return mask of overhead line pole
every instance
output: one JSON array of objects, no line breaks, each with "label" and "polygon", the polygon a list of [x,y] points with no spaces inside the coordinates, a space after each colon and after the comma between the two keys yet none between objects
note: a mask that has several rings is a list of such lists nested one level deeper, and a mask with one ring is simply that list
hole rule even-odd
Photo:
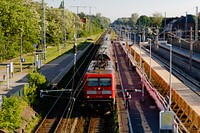
[{"label": "overhead line pole", "polygon": [[167,33],[178,39],[180,39],[180,40],[190,44],[190,48],[189,52],[190,50],[189,57],[189,65],[190,69],[189,67],[190,71],[192,71],[192,63],[193,49],[193,44],[197,41],[194,40],[193,42],[193,36],[192,38],[193,31],[191,26],[190,28],[190,41],[185,40],[187,39],[182,39],[181,37],[177,36],[173,33]]},{"label": "overhead line pole", "polygon": [[[165,15],[164,26],[164,31],[166,28],[166,13],[165,11]],[[163,39],[165,40],[166,36],[165,30],[164,33]]]},{"label": "overhead line pole", "polygon": [[186,11],[185,23],[185,40],[187,37],[187,29],[188,31],[187,22],[187,13]]},{"label": "overhead line pole", "polygon": [[46,60],[46,34],[45,21],[45,5],[44,0],[42,0],[42,43],[43,47],[42,45],[43,49],[43,59]]},{"label": "overhead line pole", "polygon": [[192,70],[192,62],[193,48],[193,44],[192,31],[192,27],[190,27],[190,54],[189,52],[190,57],[189,61],[190,71]]},{"label": "overhead line pole", "polygon": [[[95,6],[88,6],[89,8],[89,14],[91,17],[91,8],[95,8]],[[88,26],[89,32],[90,30],[90,21],[92,20],[89,20]]]},{"label": "overhead line pole", "polygon": [[[69,7],[77,8],[77,16],[78,18],[79,8],[85,8],[89,7],[89,12],[91,15],[91,10],[92,6],[71,6]],[[76,24],[76,26],[77,37],[78,39],[78,33],[79,29],[78,24]],[[76,20],[76,23],[78,22],[77,18]]]},{"label": "overhead line pole", "polygon": [[198,39],[198,7],[196,7],[196,21],[195,25],[196,23],[195,30],[195,41],[199,40]]},{"label": "overhead line pole", "polygon": [[77,8],[77,14],[76,12],[77,17],[75,21],[76,31],[75,35],[76,33],[76,37],[78,37],[78,33],[79,29],[77,22],[78,24],[78,17],[79,9],[80,7],[84,7],[85,6],[69,6],[72,7]]},{"label": "overhead line pole", "polygon": [[62,39],[63,43],[65,49],[66,47],[66,30],[65,26],[66,28],[65,17],[65,9],[64,0],[62,1],[62,5],[63,11],[62,9],[62,14],[63,24],[62,22],[63,30],[63,41]]}]

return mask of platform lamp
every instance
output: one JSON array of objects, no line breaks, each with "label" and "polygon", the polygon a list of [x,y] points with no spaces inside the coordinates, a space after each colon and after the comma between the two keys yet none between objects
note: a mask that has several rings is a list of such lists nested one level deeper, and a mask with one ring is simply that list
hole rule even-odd
[{"label": "platform lamp", "polygon": [[139,41],[140,53],[140,69],[141,67],[141,62],[142,64],[141,57],[141,35],[137,35],[139,36]]},{"label": "platform lamp", "polygon": [[149,79],[151,82],[152,76],[152,71],[151,66],[152,68],[151,61],[151,54],[152,56],[151,47],[151,39],[148,39],[150,47],[150,68]]},{"label": "platform lamp", "polygon": [[172,83],[171,79],[172,75],[172,45],[170,44],[165,44],[170,47],[170,69],[169,82],[170,87],[169,100],[168,110],[170,110],[172,98]]},{"label": "platform lamp", "polygon": [[22,51],[23,53],[22,48],[23,47],[22,44],[23,39],[22,41],[23,35],[23,29],[21,27],[20,31],[21,29],[20,38],[20,72],[22,72],[22,61],[23,63],[22,55]]}]

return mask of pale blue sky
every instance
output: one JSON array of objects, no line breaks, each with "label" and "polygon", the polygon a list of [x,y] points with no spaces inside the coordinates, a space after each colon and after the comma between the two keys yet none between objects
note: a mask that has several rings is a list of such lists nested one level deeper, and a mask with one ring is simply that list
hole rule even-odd
[{"label": "pale blue sky", "polygon": [[[130,17],[132,13],[138,13],[139,15],[143,15],[152,16],[153,13],[158,12],[164,15],[165,11],[167,15],[167,17],[174,17],[184,15],[188,12],[188,14],[196,14],[196,6],[198,6],[200,6],[200,1],[198,0],[65,0],[65,7],[71,11],[76,13],[76,8],[69,7],[72,6],[93,6],[95,7],[90,9],[92,14],[100,13],[104,16],[109,18],[113,21],[117,19],[117,18],[126,17]],[[60,4],[61,0],[45,0],[46,3],[48,3],[48,6],[58,7]],[[79,8],[79,12],[83,12],[87,14],[89,14],[89,8]],[[42,0],[38,0],[36,1],[40,1]],[[199,11],[200,11],[200,7],[199,7]]]}]

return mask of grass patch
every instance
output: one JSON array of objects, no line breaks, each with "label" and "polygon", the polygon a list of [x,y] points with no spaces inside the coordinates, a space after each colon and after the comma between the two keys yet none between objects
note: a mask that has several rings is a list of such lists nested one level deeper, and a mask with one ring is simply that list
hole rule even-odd
[{"label": "grass patch", "polygon": [[35,130],[35,128],[36,126],[34,125],[38,125],[38,122],[39,124],[42,119],[40,116],[36,116],[32,118],[32,119],[28,124],[24,131],[24,133],[30,133]]},{"label": "grass patch", "polygon": [[[67,41],[66,47],[64,48],[63,44],[59,47],[58,45],[52,46],[46,48],[46,58],[45,62],[43,59],[42,64],[46,64],[50,62],[64,54],[67,54],[73,52],[73,48],[74,42],[73,40],[71,41]],[[22,67],[23,71],[24,72],[28,73],[34,70],[34,63],[35,57],[34,53],[29,53],[27,54],[23,54],[22,58],[26,59],[24,60],[26,61],[22,63]],[[96,35],[92,35],[88,37],[80,38],[78,38],[77,43],[77,50],[81,50],[83,49],[89,44],[96,41],[99,37],[102,34],[98,34]],[[20,59],[21,58],[17,57],[10,60],[4,62],[4,64],[6,64],[10,62],[13,62],[14,66],[14,73],[20,72]],[[39,54],[39,59],[42,59],[42,54]]]}]

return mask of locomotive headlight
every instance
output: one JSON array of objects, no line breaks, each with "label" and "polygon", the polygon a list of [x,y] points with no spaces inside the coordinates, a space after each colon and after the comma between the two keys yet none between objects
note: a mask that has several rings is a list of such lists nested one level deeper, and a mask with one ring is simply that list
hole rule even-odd
[{"label": "locomotive headlight", "polygon": [[87,98],[90,98],[88,95]]},{"label": "locomotive headlight", "polygon": [[100,86],[98,89],[99,90],[101,90]]}]

